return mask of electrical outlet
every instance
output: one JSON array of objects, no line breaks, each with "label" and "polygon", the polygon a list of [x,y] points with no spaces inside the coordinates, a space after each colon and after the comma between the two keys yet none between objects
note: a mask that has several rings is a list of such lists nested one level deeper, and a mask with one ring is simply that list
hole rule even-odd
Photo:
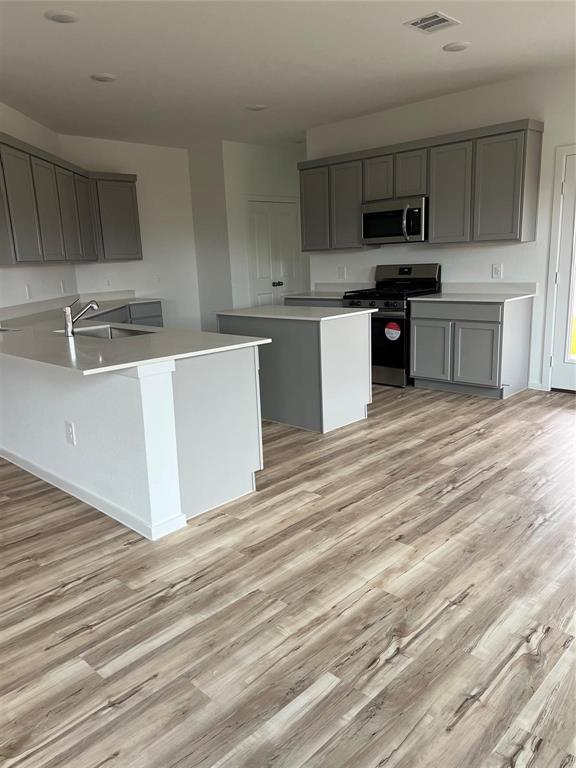
[{"label": "electrical outlet", "polygon": [[25,284],[25,291],[26,297],[28,300],[32,298],[32,294],[31,287],[29,284]]},{"label": "electrical outlet", "polygon": [[340,280],[346,280],[347,278],[347,266],[343,265],[337,267],[337,279]]},{"label": "electrical outlet", "polygon": [[73,422],[65,421],[65,428],[66,440],[70,445],[75,446],[77,442],[76,437],[75,426]]},{"label": "electrical outlet", "polygon": [[491,271],[491,275],[492,279],[502,279],[503,277],[503,265],[501,264],[492,264]]}]

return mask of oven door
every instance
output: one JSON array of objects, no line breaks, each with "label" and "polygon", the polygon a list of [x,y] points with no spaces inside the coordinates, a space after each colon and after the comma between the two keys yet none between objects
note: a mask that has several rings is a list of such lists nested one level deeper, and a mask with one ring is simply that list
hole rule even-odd
[{"label": "oven door", "polygon": [[407,385],[408,333],[408,322],[403,312],[380,312],[372,314],[372,375],[374,383],[403,387]]},{"label": "oven door", "polygon": [[362,205],[362,242],[366,244],[377,244],[424,241],[426,237],[426,198],[422,197],[390,201],[384,201]]}]

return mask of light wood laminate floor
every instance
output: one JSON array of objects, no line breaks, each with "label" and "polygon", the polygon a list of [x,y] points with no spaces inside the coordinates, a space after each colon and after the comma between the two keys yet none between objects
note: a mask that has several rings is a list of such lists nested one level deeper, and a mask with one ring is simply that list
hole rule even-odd
[{"label": "light wood laminate floor", "polygon": [[574,400],[569,394],[526,392],[502,402],[421,390],[376,388],[369,420],[324,436],[273,424],[265,426],[265,463],[255,494],[192,521],[186,529],[154,544],[12,465],[0,461],[1,568],[0,643],[0,765],[27,768],[424,768],[568,768],[576,764],[573,745],[576,692],[574,669]]}]

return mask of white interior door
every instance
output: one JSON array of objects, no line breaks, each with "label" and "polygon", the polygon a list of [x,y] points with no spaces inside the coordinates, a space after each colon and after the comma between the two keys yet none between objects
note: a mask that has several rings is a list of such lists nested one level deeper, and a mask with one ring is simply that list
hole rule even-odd
[{"label": "white interior door", "polygon": [[248,206],[249,228],[249,243],[252,267],[251,280],[253,301],[256,305],[273,304],[282,304],[284,295],[291,292],[307,289],[309,280],[306,257],[301,253],[299,245],[298,218],[297,206],[295,202],[249,201]]},{"label": "white interior door", "polygon": [[558,239],[558,257],[556,281],[556,308],[555,312],[551,386],[554,388],[576,391],[576,275],[575,252],[576,216],[576,153],[564,155],[562,179],[562,190]]}]

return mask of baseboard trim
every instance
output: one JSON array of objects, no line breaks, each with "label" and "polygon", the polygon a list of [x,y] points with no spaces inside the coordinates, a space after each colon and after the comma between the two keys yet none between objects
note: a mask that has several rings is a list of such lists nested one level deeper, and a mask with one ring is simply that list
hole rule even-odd
[{"label": "baseboard trim", "polygon": [[186,526],[186,519],[184,515],[179,515],[154,525],[140,519],[127,510],[95,494],[4,448],[0,446],[0,457],[18,466],[28,472],[96,509],[148,539],[155,540]]},{"label": "baseboard trim", "polygon": [[541,391],[550,391],[550,387],[549,387],[545,385],[540,382],[529,382],[528,384],[528,388],[531,389]]}]

